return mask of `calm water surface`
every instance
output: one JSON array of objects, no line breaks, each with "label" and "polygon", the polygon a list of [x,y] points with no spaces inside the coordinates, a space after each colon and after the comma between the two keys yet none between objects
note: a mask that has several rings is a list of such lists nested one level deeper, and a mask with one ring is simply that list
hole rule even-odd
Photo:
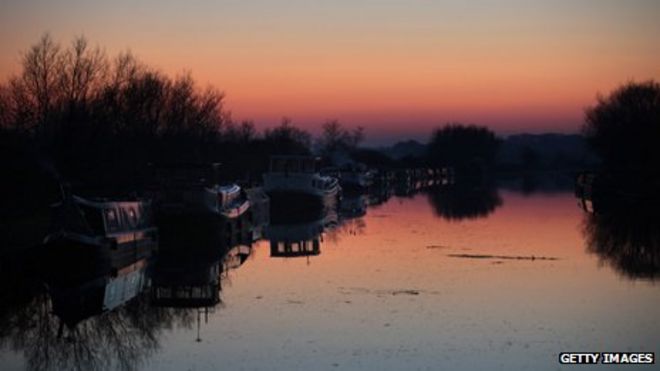
[{"label": "calm water surface", "polygon": [[[534,194],[528,195],[502,190],[483,196],[463,212],[445,199],[422,194],[406,198],[394,197],[363,212],[347,203],[343,213],[314,222],[269,227],[265,233],[275,239],[308,240],[307,248],[286,250],[278,241],[260,240],[241,253],[197,269],[221,272],[219,305],[194,308],[154,307],[153,276],[146,263],[135,267],[122,280],[141,280],[139,294],[108,312],[82,320],[74,329],[58,336],[58,320],[46,313],[50,304],[47,294],[42,301],[32,299],[32,323],[14,318],[4,324],[0,368],[10,370],[68,367],[75,365],[103,368],[132,367],[143,370],[290,369],[559,369],[558,353],[564,351],[656,351],[660,340],[660,289],[653,278],[635,271],[635,264],[623,265],[610,255],[593,253],[593,229],[571,193]],[[358,207],[367,198],[352,200]],[[38,330],[46,321],[51,328]],[[54,348],[60,356],[49,355]]]}]

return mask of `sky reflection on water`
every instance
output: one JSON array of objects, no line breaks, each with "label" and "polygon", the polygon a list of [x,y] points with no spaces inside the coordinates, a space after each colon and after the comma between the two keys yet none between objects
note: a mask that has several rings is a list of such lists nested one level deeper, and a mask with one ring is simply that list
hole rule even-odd
[{"label": "sky reflection on water", "polygon": [[[181,363],[192,369],[211,368],[218,363],[233,368],[326,369],[339,368],[382,369],[446,368],[557,369],[557,352],[590,350],[652,350],[660,341],[660,324],[653,310],[660,304],[660,292],[654,284],[624,280],[585,251],[581,227],[582,214],[571,194],[522,196],[502,191],[503,205],[486,218],[457,221],[438,218],[424,194],[409,199],[391,198],[386,204],[370,209],[355,229],[356,220],[324,234],[320,255],[304,259],[270,259],[268,243],[262,241],[242,269],[230,273],[230,283],[223,288],[224,307],[202,328],[203,343],[193,345],[191,332],[174,332],[166,351],[155,357],[150,369],[180,368]],[[462,259],[447,256],[456,253],[551,257],[559,260]]]},{"label": "sky reflection on water", "polygon": [[[173,310],[145,308],[143,316],[169,319],[149,331],[157,335],[156,345],[149,343],[149,356],[134,367],[149,370],[264,369],[558,369],[557,355],[563,351],[652,351],[660,341],[660,322],[655,309],[660,305],[660,291],[653,280],[642,280],[621,274],[585,245],[584,215],[571,193],[521,195],[510,191],[498,191],[486,217],[442,218],[432,196],[421,194],[405,198],[393,197],[383,204],[367,208],[366,215],[355,211],[336,223],[332,217],[319,221],[328,228],[318,238],[318,252],[291,258],[273,257],[272,242],[263,240],[253,245],[247,260],[233,258],[233,265],[222,273],[221,304],[211,308],[208,318],[191,309],[179,318]],[[23,362],[5,348],[1,362],[11,370]],[[137,303],[122,309],[134,321]],[[298,225],[291,230],[306,236],[308,225]],[[286,236],[286,225],[274,230]],[[145,295],[138,297],[142,307]]]}]

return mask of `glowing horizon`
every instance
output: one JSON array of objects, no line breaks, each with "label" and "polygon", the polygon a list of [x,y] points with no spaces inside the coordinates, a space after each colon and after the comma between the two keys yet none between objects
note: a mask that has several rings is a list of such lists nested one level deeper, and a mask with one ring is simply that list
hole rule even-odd
[{"label": "glowing horizon", "polygon": [[172,1],[94,3],[70,0],[57,4],[11,0],[2,6],[0,31],[0,76],[3,82],[10,73],[18,71],[19,52],[28,48],[46,31],[64,45],[77,35],[84,34],[93,45],[99,44],[110,56],[129,48],[144,62],[173,76],[188,70],[201,86],[212,85],[226,92],[226,106],[236,121],[253,120],[259,129],[279,123],[284,116],[313,133],[328,119],[336,119],[348,126],[364,126],[370,141],[427,137],[432,129],[447,122],[464,122],[488,126],[499,134],[526,132],[578,132],[585,107],[594,104],[597,93],[605,94],[628,80],[660,79],[660,48],[653,36],[660,34],[660,3],[649,1],[527,1],[483,2],[468,4],[458,1],[393,0],[339,1],[292,1],[277,5],[267,1],[198,1],[182,4]]}]

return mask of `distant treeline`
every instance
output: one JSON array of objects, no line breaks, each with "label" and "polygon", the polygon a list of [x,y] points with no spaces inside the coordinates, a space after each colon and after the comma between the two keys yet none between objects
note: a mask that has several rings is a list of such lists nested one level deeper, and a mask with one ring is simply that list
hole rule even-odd
[{"label": "distant treeline", "polygon": [[26,149],[43,165],[57,170],[57,176],[72,180],[91,180],[107,174],[111,178],[143,171],[146,164],[216,162],[238,156],[247,162],[260,153],[278,151],[293,153],[308,152],[311,140],[309,134],[295,127],[287,119],[278,127],[258,135],[252,122],[234,123],[223,106],[224,94],[213,87],[200,88],[188,73],[172,78],[140,62],[131,53],[123,53],[111,59],[98,48],[91,48],[83,37],[75,39],[69,47],[63,48],[47,35],[22,55],[22,72],[0,87],[0,124],[3,142]]},{"label": "distant treeline", "polygon": [[[144,64],[128,52],[109,58],[99,47],[90,47],[85,38],[77,38],[67,47],[63,47],[46,34],[21,56],[21,72],[0,85],[0,139],[2,147],[2,162],[16,172],[37,168],[54,179],[77,183],[118,183],[141,177],[153,166],[181,164],[222,163],[222,173],[227,177],[247,179],[256,177],[265,170],[271,154],[309,154],[314,147],[324,154],[340,149],[352,150],[363,140],[363,129],[347,130],[334,120],[324,123],[322,136],[315,141],[309,133],[293,125],[286,117],[279,126],[258,132],[251,121],[235,123],[224,106],[224,94],[214,87],[200,88],[189,74],[170,77]],[[33,184],[39,176],[30,171],[19,184]]]},{"label": "distant treeline", "polygon": [[[57,189],[56,184],[62,180],[75,184],[101,184],[118,187],[122,184],[135,184],[154,168],[163,165],[221,163],[221,175],[230,180],[259,181],[271,154],[317,154],[323,156],[326,166],[347,160],[362,162],[373,167],[389,168],[430,166],[435,167],[450,166],[465,175],[483,174],[491,169],[520,170],[551,168],[579,168],[595,161],[586,150],[577,154],[559,151],[549,159],[550,148],[537,138],[520,136],[503,139],[485,127],[451,123],[433,131],[428,145],[411,142],[398,145],[406,154],[399,156],[390,151],[360,147],[365,135],[363,128],[347,129],[335,120],[324,123],[320,137],[315,138],[285,118],[280,125],[259,132],[252,121],[235,122],[224,106],[224,93],[213,87],[199,87],[188,72],[172,78],[141,62],[128,51],[109,58],[101,48],[90,46],[84,37],[75,38],[66,48],[46,35],[21,55],[21,71],[0,84],[0,160],[11,181],[3,182],[2,197],[20,204],[11,194],[28,194],[37,188],[40,196]],[[625,86],[608,98],[602,98],[597,106],[587,111],[587,123],[582,132],[600,155],[608,158],[606,162],[624,168],[639,165],[645,168],[658,157],[654,147],[657,140],[657,83]],[[545,143],[560,148],[565,139],[581,142],[580,138],[547,137]],[[635,141],[643,145],[639,148],[652,156],[635,155]],[[607,121],[628,122],[627,127],[608,125]],[[623,137],[625,148],[616,145]],[[643,110],[649,107],[655,113],[650,114]],[[617,148],[628,151],[624,157]],[[633,107],[627,113],[620,108]]]},{"label": "distant treeline", "polygon": [[[395,160],[380,152],[359,147],[365,136],[363,128],[347,129],[335,120],[323,123],[321,136],[317,139],[285,118],[279,126],[258,132],[252,121],[234,122],[225,107],[223,93],[214,87],[200,88],[189,74],[170,77],[143,63],[127,51],[111,58],[99,47],[91,47],[84,37],[75,38],[69,46],[64,47],[45,34],[41,39],[21,55],[21,71],[0,85],[0,137],[3,163],[16,174],[16,192],[27,184],[64,181],[84,184],[101,183],[109,186],[128,183],[141,178],[152,168],[162,165],[222,163],[222,175],[231,179],[258,180],[267,167],[269,156],[273,154],[321,154],[328,165],[342,157],[381,167],[440,165],[458,161],[463,155],[471,157],[466,162],[484,163],[495,152],[495,135],[483,128],[450,125],[440,130],[434,137],[438,145],[429,147],[431,156],[403,161]],[[478,135],[487,135],[487,140],[473,147],[486,151],[475,158],[470,150],[455,151],[465,147],[460,140],[480,140]],[[448,133],[457,141],[445,138]]]}]

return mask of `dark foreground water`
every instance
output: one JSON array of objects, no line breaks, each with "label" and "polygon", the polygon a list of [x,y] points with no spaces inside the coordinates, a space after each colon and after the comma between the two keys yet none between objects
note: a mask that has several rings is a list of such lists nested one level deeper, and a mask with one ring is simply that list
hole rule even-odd
[{"label": "dark foreground water", "polygon": [[[660,351],[660,286],[656,284],[660,263],[658,250],[639,253],[637,243],[655,239],[657,249],[657,225],[641,229],[652,236],[637,236],[637,231],[598,222],[578,208],[571,192],[523,194],[504,190],[489,190],[464,197],[441,193],[389,198],[386,202],[363,209],[364,204],[380,202],[366,196],[345,200],[339,213],[306,223],[270,226],[265,232],[268,237],[248,246],[239,246],[221,257],[192,257],[178,265],[152,260],[136,262],[123,270],[66,286],[78,288],[65,294],[42,282],[27,284],[35,292],[5,307],[0,320],[0,370],[47,369],[137,369],[141,370],[292,369],[444,369],[559,370],[558,353],[569,351]],[[186,286],[189,301],[171,299],[174,288]],[[657,366],[636,366],[651,370]]]}]

